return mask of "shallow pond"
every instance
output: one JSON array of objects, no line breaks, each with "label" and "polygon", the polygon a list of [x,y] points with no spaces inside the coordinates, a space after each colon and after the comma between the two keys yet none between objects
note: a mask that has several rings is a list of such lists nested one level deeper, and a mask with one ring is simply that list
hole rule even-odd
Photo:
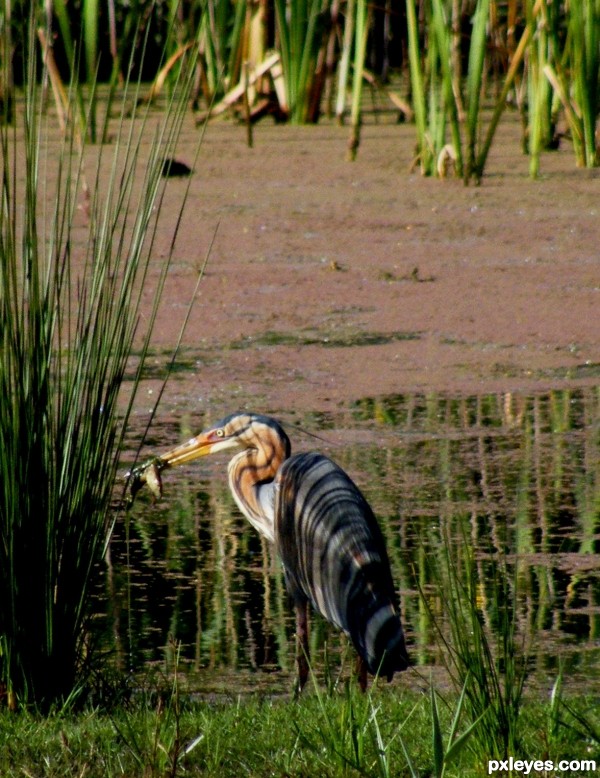
[{"label": "shallow pond", "polygon": [[[402,616],[417,674],[405,674],[393,683],[412,683],[444,668],[451,636],[452,590],[474,600],[492,647],[500,644],[508,629],[514,630],[515,646],[527,663],[531,682],[549,688],[562,667],[571,687],[600,691],[600,390],[592,388],[527,396],[506,394],[461,398],[432,394],[365,399],[331,414],[281,415],[296,451],[317,448],[339,461],[363,490],[382,524],[401,601]],[[163,502],[156,504],[143,492],[128,515],[119,515],[110,546],[103,593],[98,599],[97,622],[105,645],[122,669],[140,673],[172,670],[178,646],[178,667],[190,688],[203,693],[260,689],[268,693],[289,692],[294,668],[294,623],[280,567],[271,550],[240,514],[226,486],[226,458],[216,455],[165,473]],[[320,619],[312,617],[311,653],[317,671],[332,678],[349,673],[352,662],[345,640]],[[217,420],[197,416],[153,425],[142,456],[162,452]],[[143,430],[131,429],[132,442],[140,439]],[[319,441],[307,436],[302,429],[319,436]]]}]

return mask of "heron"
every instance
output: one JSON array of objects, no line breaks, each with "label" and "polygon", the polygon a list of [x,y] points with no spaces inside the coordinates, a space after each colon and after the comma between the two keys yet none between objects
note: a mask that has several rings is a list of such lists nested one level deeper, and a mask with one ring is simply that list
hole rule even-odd
[{"label": "heron", "polygon": [[132,495],[146,482],[157,496],[161,492],[160,473],[163,469],[183,464],[205,455],[228,450],[237,450],[228,466],[229,487],[240,510],[257,531],[273,544],[283,566],[286,587],[293,603],[296,617],[296,635],[297,691],[301,691],[309,676],[308,605],[349,637],[358,655],[357,674],[362,690],[367,687],[367,672],[390,679],[409,665],[402,626],[396,604],[396,594],[384,538],[373,512],[363,494],[343,469],[328,457],[316,452],[291,454],[290,440],[278,421],[262,414],[239,412],[230,415],[186,442],[134,469],[131,474],[130,488]]}]

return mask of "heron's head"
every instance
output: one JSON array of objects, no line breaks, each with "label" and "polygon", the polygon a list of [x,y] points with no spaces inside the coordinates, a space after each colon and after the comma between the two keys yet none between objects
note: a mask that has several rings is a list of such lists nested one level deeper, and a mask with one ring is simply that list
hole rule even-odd
[{"label": "heron's head", "polygon": [[206,455],[230,449],[257,449],[269,445],[276,445],[284,450],[284,458],[289,456],[290,446],[288,437],[279,424],[272,418],[258,414],[248,413],[235,413],[228,416],[213,426],[161,456],[160,460],[169,466],[182,464]]}]

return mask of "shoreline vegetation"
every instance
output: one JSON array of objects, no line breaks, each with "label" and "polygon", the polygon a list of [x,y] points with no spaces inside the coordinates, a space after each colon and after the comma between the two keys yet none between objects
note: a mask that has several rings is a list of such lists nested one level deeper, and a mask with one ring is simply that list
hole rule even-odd
[{"label": "shoreline vegetation", "polygon": [[[109,709],[55,712],[43,717],[26,711],[18,715],[0,711],[0,774],[55,778],[79,775],[94,778],[133,776],[149,778],[184,775],[232,777],[291,776],[382,776],[481,776],[487,774],[489,759],[513,759],[552,761],[594,760],[600,766],[600,751],[597,697],[581,695],[570,700],[555,686],[547,699],[522,699],[518,740],[504,757],[490,750],[483,736],[468,725],[459,695],[436,691],[424,679],[420,691],[379,683],[363,695],[350,679],[333,689],[309,684],[302,698],[231,694],[219,699],[198,700],[179,693],[175,677],[170,688],[154,685]],[[591,775],[573,770],[560,775]],[[535,770],[530,774],[538,776],[549,773]]]},{"label": "shoreline vegetation", "polygon": [[[201,0],[123,4],[110,0],[105,11],[93,0],[74,5],[58,0],[29,17],[29,3],[8,0],[0,29],[0,108],[5,121],[10,121],[16,86],[26,82],[27,64],[40,48],[61,125],[71,122],[93,143],[107,140],[107,124],[100,118],[98,84],[108,85],[108,114],[123,84],[132,77],[152,83],[137,99],[145,104],[172,90],[193,57],[193,76],[188,103],[200,126],[210,117],[229,113],[247,125],[247,144],[252,146],[252,124],[266,116],[292,124],[315,123],[322,115],[350,125],[347,147],[348,160],[355,159],[359,149],[365,92],[377,93],[403,120],[414,124],[416,139],[414,165],[423,175],[441,178],[452,176],[480,183],[501,115],[509,104],[519,111],[522,127],[521,150],[529,156],[529,175],[537,178],[543,154],[566,142],[572,145],[576,167],[596,167],[600,161],[596,132],[600,93],[600,4],[595,0],[578,3],[536,0],[392,0],[377,6],[362,0],[267,0],[253,4],[245,0]],[[27,34],[28,24],[36,28],[35,38]],[[74,96],[70,109],[68,91]]]}]

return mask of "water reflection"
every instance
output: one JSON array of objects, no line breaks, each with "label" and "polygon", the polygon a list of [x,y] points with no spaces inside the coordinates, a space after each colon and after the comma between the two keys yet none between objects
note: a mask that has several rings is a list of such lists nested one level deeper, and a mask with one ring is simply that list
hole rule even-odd
[{"label": "water reflection", "polygon": [[[459,580],[473,585],[472,592],[489,635],[501,635],[506,618],[511,619],[534,675],[555,674],[559,657],[567,664],[569,678],[600,686],[600,390],[593,388],[574,391],[556,391],[529,397],[509,394],[466,398],[418,395],[366,399],[334,414],[311,416],[301,420],[304,427],[331,440],[317,446],[338,461],[360,485],[375,510],[385,534],[414,661],[421,665],[443,664],[444,648],[438,630],[450,639],[445,573],[448,562]],[[141,670],[169,659],[170,637],[181,644],[181,662],[195,688],[210,689],[219,677],[234,691],[242,677],[271,689],[288,688],[294,657],[293,622],[280,567],[271,550],[239,513],[226,486],[226,457],[202,460],[165,474],[163,501],[155,506],[147,496],[139,499],[129,515],[118,519],[111,544],[106,580],[106,596],[98,605],[105,638],[123,669]],[[312,619],[312,658],[336,672],[346,641],[322,621]],[[155,425],[148,453],[155,453],[191,436],[190,420],[183,420],[180,427]],[[290,429],[295,451],[315,448],[315,442]],[[205,426],[204,418],[193,419],[194,432]]]}]

